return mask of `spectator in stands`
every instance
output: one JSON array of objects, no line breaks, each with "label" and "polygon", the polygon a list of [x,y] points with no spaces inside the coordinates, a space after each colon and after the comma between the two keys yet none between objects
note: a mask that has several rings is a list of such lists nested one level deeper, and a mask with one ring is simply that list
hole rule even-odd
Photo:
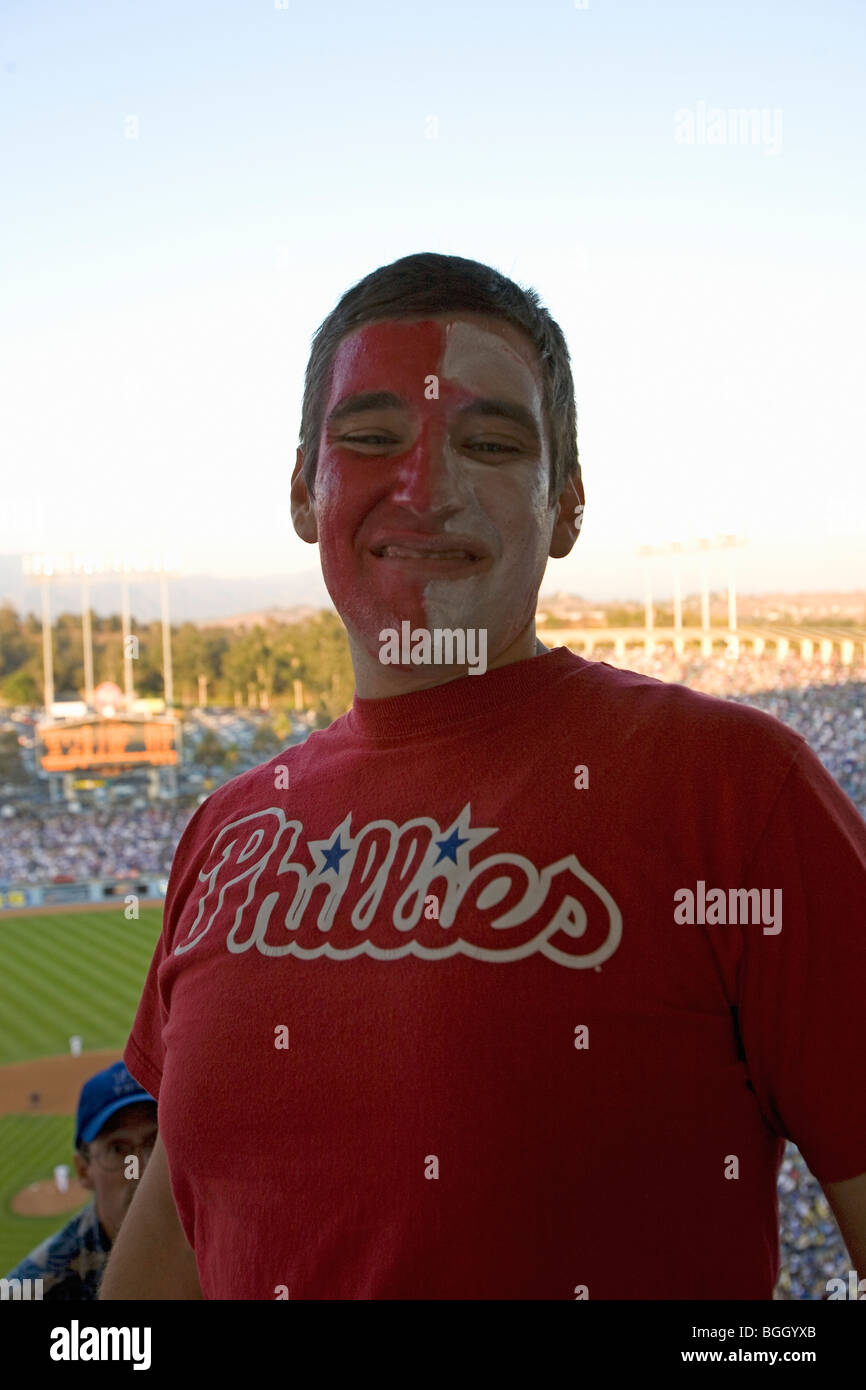
[{"label": "spectator in stands", "polygon": [[90,1078],[82,1088],[77,1113],[74,1163],[80,1184],[95,1194],[93,1200],[61,1229],[26,1256],[5,1278],[41,1280],[43,1300],[95,1300],[108,1255],[157,1140],[157,1105],[151,1096],[134,1080],[121,1060]]}]

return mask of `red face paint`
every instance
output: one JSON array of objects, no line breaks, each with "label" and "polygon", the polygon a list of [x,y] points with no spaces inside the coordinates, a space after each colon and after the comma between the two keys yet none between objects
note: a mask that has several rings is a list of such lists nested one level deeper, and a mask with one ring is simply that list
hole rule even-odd
[{"label": "red face paint", "polygon": [[[455,624],[469,625],[479,595],[492,588],[505,547],[522,549],[525,574],[527,526],[537,522],[541,493],[535,482],[547,466],[528,452],[508,448],[507,435],[497,425],[473,426],[473,436],[502,437],[506,443],[484,445],[470,453],[448,433],[455,411],[485,395],[516,400],[540,418],[540,385],[526,359],[503,336],[461,319],[412,321],[390,320],[368,325],[341,342],[333,362],[316,474],[315,501],[322,567],[328,590],[344,621],[371,653],[380,647],[380,632],[408,620],[413,628]],[[405,402],[402,409],[381,407],[327,424],[330,413],[352,396],[388,391]],[[387,541],[412,548],[433,545],[473,553],[478,559],[374,554]]]}]

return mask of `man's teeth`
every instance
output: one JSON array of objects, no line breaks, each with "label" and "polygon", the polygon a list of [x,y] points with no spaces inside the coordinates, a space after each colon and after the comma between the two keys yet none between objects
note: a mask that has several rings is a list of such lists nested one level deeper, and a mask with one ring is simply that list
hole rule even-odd
[{"label": "man's teeth", "polygon": [[460,559],[470,560],[474,557],[467,552],[460,550],[445,550],[416,548],[394,545],[388,545],[381,550],[381,555],[396,558],[414,558],[421,557],[425,558]]}]

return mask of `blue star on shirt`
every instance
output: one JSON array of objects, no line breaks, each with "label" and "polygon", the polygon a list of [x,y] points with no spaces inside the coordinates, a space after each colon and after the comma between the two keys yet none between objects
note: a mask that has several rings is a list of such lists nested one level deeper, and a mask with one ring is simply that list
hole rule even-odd
[{"label": "blue star on shirt", "polygon": [[469,837],[461,838],[456,827],[448,838],[435,842],[440,853],[435,863],[437,864],[446,858],[450,858],[453,863],[457,865],[457,850],[463,845],[469,842]]},{"label": "blue star on shirt", "polygon": [[323,857],[321,869],[322,873],[329,868],[339,875],[340,861],[350,850],[341,848],[341,840],[339,834],[334,843],[323,852]]}]

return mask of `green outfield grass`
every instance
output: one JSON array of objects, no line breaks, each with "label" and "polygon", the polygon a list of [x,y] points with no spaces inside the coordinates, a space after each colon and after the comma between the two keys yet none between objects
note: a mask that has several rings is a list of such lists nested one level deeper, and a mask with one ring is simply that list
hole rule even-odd
[{"label": "green outfield grass", "polygon": [[[161,907],[141,908],[139,920],[126,921],[121,905],[116,911],[72,912],[55,911],[41,915],[0,917],[0,1065],[68,1052],[70,1035],[81,1035],[83,1050],[116,1048],[119,1057],[129,1034],[162,921]],[[0,1277],[47,1235],[60,1228],[70,1216],[42,1218],[16,1217],[9,1208],[13,1195],[29,1183],[51,1177],[56,1163],[72,1164],[73,1117],[26,1115],[0,1117]]]},{"label": "green outfield grass", "polygon": [[74,1119],[66,1116],[10,1116],[0,1116],[0,1276],[5,1275],[27,1254],[71,1219],[73,1212],[58,1216],[28,1217],[13,1214],[9,1204],[17,1192],[31,1183],[51,1177],[56,1163],[66,1162],[73,1176],[72,1151],[74,1136]]},{"label": "green outfield grass", "polygon": [[124,920],[122,906],[117,911],[55,912],[42,915],[0,917],[0,1065],[69,1051],[69,1036],[80,1034],[84,1051],[121,1046],[126,1042],[161,925],[162,911],[158,906],[141,908],[139,920]]}]

